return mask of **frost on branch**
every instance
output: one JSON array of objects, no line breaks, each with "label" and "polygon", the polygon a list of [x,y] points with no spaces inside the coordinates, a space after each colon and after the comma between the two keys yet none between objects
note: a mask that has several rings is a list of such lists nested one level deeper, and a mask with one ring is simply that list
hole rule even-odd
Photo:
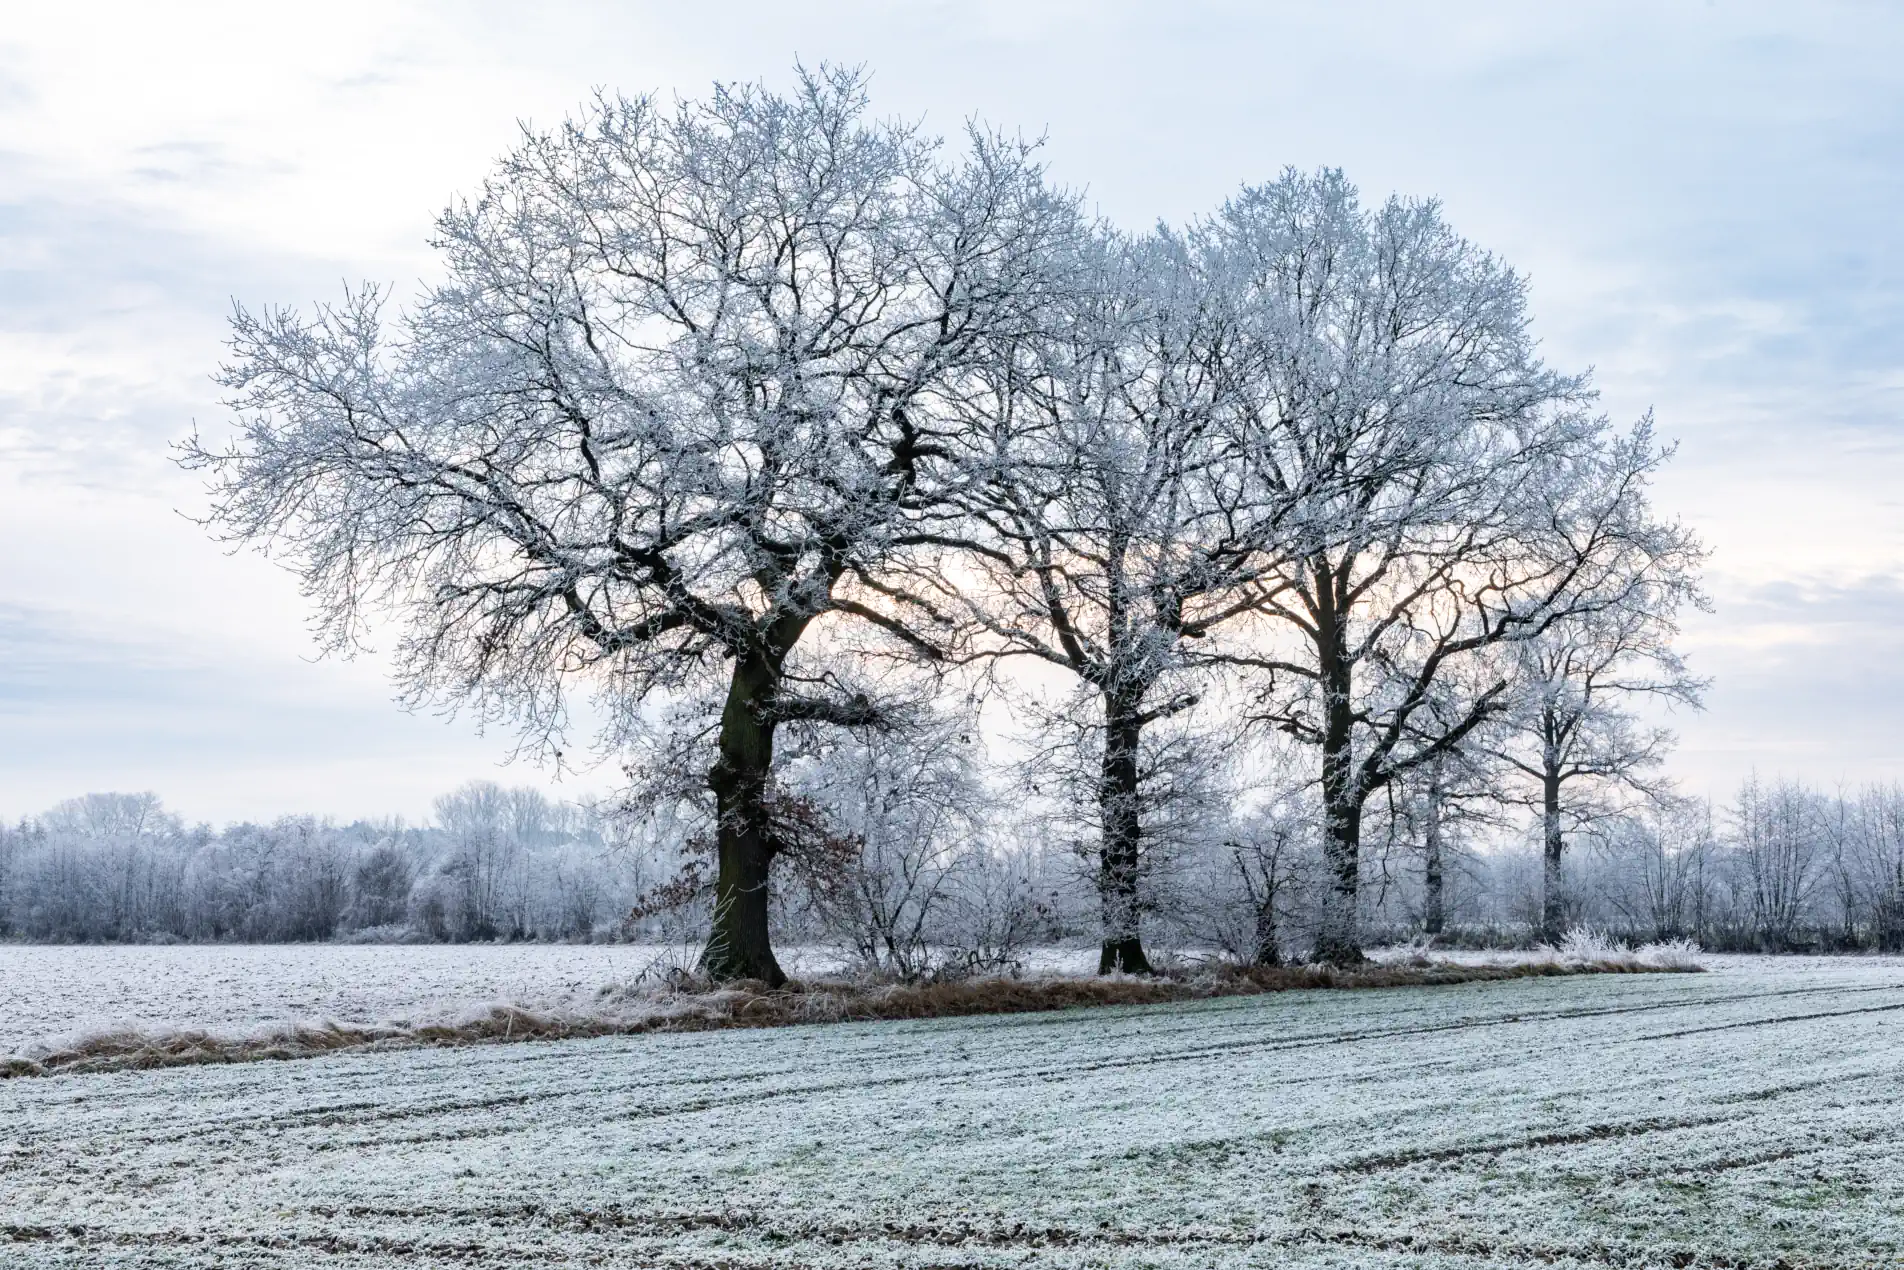
[{"label": "frost on branch", "polygon": [[724,684],[713,787],[720,849],[712,972],[779,981],[765,926],[771,843],[761,812],[781,723],[869,721],[868,703],[789,689],[809,644],[868,640],[931,659],[954,635],[935,610],[890,581],[898,558],[937,550],[946,423],[986,342],[1021,327],[1038,298],[1053,239],[1069,231],[1071,204],[1047,190],[1028,146],[973,129],[954,158],[911,125],[870,120],[860,74],[823,69],[784,97],[750,85],[722,87],[705,101],[606,98],[554,133],[527,133],[474,200],[453,205],[436,225],[446,278],[394,321],[370,287],[312,313],[238,310],[224,380],[242,432],[228,449],[190,443],[185,461],[211,473],[214,526],[232,541],[266,544],[300,574],[329,647],[353,648],[373,611],[396,615],[400,675],[413,700],[464,705],[522,728],[528,744],[560,750],[574,690],[590,692],[610,720],[601,742],[612,748],[654,694]]}]

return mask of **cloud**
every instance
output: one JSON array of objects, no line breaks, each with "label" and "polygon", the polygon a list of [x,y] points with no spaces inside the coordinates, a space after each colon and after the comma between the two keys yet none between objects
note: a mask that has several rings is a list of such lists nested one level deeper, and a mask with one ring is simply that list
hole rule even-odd
[{"label": "cloud", "polygon": [[[28,815],[67,797],[90,791],[156,789],[186,815],[215,818],[266,817],[292,810],[350,814],[426,814],[429,797],[476,775],[546,786],[549,774],[526,764],[499,771],[507,738],[479,738],[470,724],[399,710],[374,666],[255,656],[242,648],[129,629],[102,629],[94,617],[15,604],[0,605],[0,809]],[[553,792],[569,796],[591,787],[587,775]]]},{"label": "cloud", "polygon": [[177,140],[134,147],[132,153],[135,165],[128,169],[129,175],[143,181],[188,183],[201,190],[225,185],[229,186],[295,171],[295,165],[281,160],[240,158],[229,146],[202,140]]},{"label": "cloud", "polygon": [[1904,11],[1863,4],[1555,7],[1486,0],[1460,6],[1067,3],[787,4],[734,0],[718,24],[691,7],[654,4],[459,5],[343,0],[318,25],[265,6],[231,3],[185,22],[147,6],[23,11],[0,50],[0,436],[0,652],[1,759],[0,804],[22,811],[101,784],[159,788],[212,814],[419,808],[504,748],[393,709],[375,668],[309,664],[296,595],[252,559],[228,560],[173,512],[194,506],[196,487],[167,463],[166,442],[224,421],[212,383],[231,300],[302,304],[360,278],[396,283],[400,300],[434,266],[424,245],[433,208],[476,186],[524,117],[550,124],[600,86],[700,93],[711,79],[787,79],[794,57],[870,64],[877,107],[949,132],[970,116],[1048,138],[1053,172],[1122,224],[1184,219],[1287,165],[1341,164],[1368,194],[1440,195],[1455,226],[1531,274],[1537,329],[1558,366],[1596,365],[1607,409],[1620,420],[1657,406],[1661,431],[1684,445],[1656,492],[1714,545],[1716,614],[1688,623],[1687,647],[1716,682],[1706,714],[1681,720],[1687,779],[1721,790],[1751,766],[1819,774],[1904,769],[1893,721],[1904,708],[1904,433],[1903,327]]},{"label": "cloud", "polygon": [[1705,715],[1675,718],[1683,743],[1673,767],[1698,791],[1722,798],[1748,769],[1800,777],[1823,785],[1904,778],[1904,731],[1896,724],[1904,698],[1904,575],[1876,575],[1839,581],[1783,579],[1756,583],[1719,581],[1716,612],[1689,622],[1685,644],[1695,670],[1714,678]]},{"label": "cloud", "polygon": [[[62,180],[34,161],[0,154],[0,188],[16,192],[0,209],[0,345],[0,452],[11,469],[79,488],[138,488],[149,484],[154,464],[165,462],[168,443],[187,433],[194,419],[219,417],[218,393],[210,378],[218,365],[233,297],[245,294],[299,295],[321,285],[336,290],[337,262],[262,253],[186,223],[170,212]],[[178,156],[176,179],[196,184],[231,164],[213,148],[183,144],[170,150]]]}]

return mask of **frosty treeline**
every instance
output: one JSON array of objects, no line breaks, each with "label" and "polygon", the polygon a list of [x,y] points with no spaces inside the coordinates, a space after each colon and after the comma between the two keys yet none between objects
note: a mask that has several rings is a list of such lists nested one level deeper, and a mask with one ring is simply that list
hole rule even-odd
[{"label": "frosty treeline", "polygon": [[532,790],[474,784],[437,800],[435,823],[412,827],[398,822],[337,824],[301,816],[224,828],[187,827],[151,794],[95,794],[68,801],[0,835],[0,935],[44,941],[319,941],[339,938],[440,940],[589,939],[613,934],[643,880],[638,868],[608,864],[614,845],[588,810],[554,803]]},{"label": "frosty treeline", "polygon": [[[204,941],[674,941],[694,935],[707,914],[651,904],[682,867],[681,845],[662,836],[628,838],[613,807],[557,804],[536,791],[475,782],[439,799],[430,822],[328,822],[305,816],[223,828],[187,827],[152,795],[86,795],[0,831],[0,938],[60,942]],[[1904,786],[1825,791],[1752,777],[1724,807],[1674,799],[1582,825],[1565,865],[1564,922],[1635,942],[1692,939],[1713,950],[1904,952]],[[832,876],[794,875],[776,893],[775,930],[857,966],[902,977],[1012,968],[1031,948],[1090,940],[1100,932],[1095,889],[1072,848],[958,779],[961,765],[929,751],[886,749],[835,762],[810,793],[859,834],[855,850]],[[1539,820],[1513,828],[1468,815],[1444,827],[1432,859],[1419,816],[1384,817],[1367,867],[1360,924],[1370,939],[1477,947],[1521,947],[1547,938],[1545,850]],[[1303,956],[1315,936],[1330,872],[1312,818],[1274,814],[1244,818],[1175,851],[1146,915],[1153,943],[1179,956],[1253,962]]]},{"label": "frosty treeline", "polygon": [[892,905],[887,878],[935,885],[916,853],[977,835],[984,798],[1005,798],[1017,826],[955,890],[1023,889],[1004,860],[1028,841],[1081,865],[1104,971],[1149,970],[1144,934],[1213,899],[1220,862],[1248,883],[1252,956],[1280,955],[1284,896],[1301,888],[1307,953],[1353,962],[1389,903],[1385,852],[1405,836],[1429,842],[1442,925],[1463,824],[1523,804],[1541,827],[1543,929],[1574,912],[1568,857],[1588,826],[1666,792],[1657,767],[1671,737],[1640,720],[1640,702],[1696,706],[1701,687],[1671,650],[1677,613],[1699,603],[1700,545],[1649,505],[1648,482],[1669,455],[1646,418],[1622,430],[1597,413],[1589,381],[1539,359],[1522,276],[1448,227],[1436,202],[1395,198],[1367,207],[1340,172],[1284,173],[1185,225],[1134,233],[1095,220],[1044,176],[1035,146],[974,126],[956,147],[870,113],[861,74],[823,69],[784,94],[740,84],[693,102],[605,96],[560,129],[528,132],[476,195],[438,218],[442,278],[399,315],[373,287],[308,311],[238,309],[224,381],[238,428],[230,441],[191,440],[182,457],[210,480],[209,526],[228,541],[266,546],[301,577],[329,647],[345,652],[386,631],[412,701],[469,709],[557,764],[590,747],[628,774],[617,814],[682,857],[637,907],[704,913],[708,973],[780,982],[773,932],[792,890],[837,913]]},{"label": "frosty treeline", "polygon": [[[214,828],[186,825],[153,794],[90,793],[0,830],[0,938],[52,942],[305,942],[676,941],[706,925],[705,905],[655,903],[678,878],[689,846],[667,833],[626,834],[632,823],[612,806],[556,802],[536,790],[476,781],[436,799],[432,819],[416,826],[397,820],[339,823],[306,816]],[[890,750],[833,765],[813,793],[828,800],[828,816],[863,815],[850,868],[803,876],[778,895],[775,928],[846,953],[847,960],[913,976],[947,968],[949,956],[970,967],[1004,968],[1028,945],[1078,935],[1065,927],[1067,886],[1059,870],[1045,878],[1035,852],[1000,851],[984,838],[988,809],[950,766],[914,748],[903,759]],[[851,789],[840,780],[851,771],[863,781]]]}]

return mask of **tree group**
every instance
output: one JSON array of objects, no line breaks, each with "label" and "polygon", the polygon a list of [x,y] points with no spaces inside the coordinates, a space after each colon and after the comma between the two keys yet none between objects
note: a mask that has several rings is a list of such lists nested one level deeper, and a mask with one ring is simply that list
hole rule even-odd
[{"label": "tree group", "polygon": [[1141,930],[1173,828],[1195,815],[1207,737],[1278,738],[1301,770],[1326,872],[1313,954],[1356,960],[1370,806],[1439,822],[1467,791],[1538,787],[1559,913],[1566,817],[1619,787],[1643,788],[1665,741],[1629,718],[1636,692],[1696,703],[1699,687],[1670,651],[1675,611],[1698,594],[1698,542],[1649,508],[1646,483],[1667,456],[1645,421],[1622,432],[1594,413],[1589,383],[1538,358],[1522,277],[1450,229],[1435,202],[1395,198],[1368,208],[1340,172],[1284,173],[1188,225],[1134,234],[1094,220],[1046,179],[1033,146],[973,127],[957,150],[869,112],[861,75],[825,70],[784,95],[740,85],[698,101],[605,98],[558,131],[528,133],[480,192],[438,219],[443,279],[394,320],[374,288],[312,312],[238,310],[224,375],[240,430],[228,445],[189,442],[185,461],[208,472],[218,533],[265,544],[299,572],[332,648],[353,648],[375,620],[400,631],[396,664],[412,700],[464,704],[560,759],[578,692],[630,773],[628,810],[670,818],[707,849],[710,928],[703,964],[717,978],[783,979],[768,936],[774,868],[844,878],[873,837],[787,775],[853,736],[852,755],[939,771],[967,760],[946,747],[945,700],[993,688],[1027,708],[1083,821],[1106,971],[1149,969]]}]

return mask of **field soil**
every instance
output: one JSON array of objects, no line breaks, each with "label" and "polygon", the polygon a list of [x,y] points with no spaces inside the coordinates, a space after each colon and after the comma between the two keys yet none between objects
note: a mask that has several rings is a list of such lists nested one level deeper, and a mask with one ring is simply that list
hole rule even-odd
[{"label": "field soil", "polygon": [[1869,1266],[1894,1262],[1904,1240],[1904,969],[1889,961],[1718,962],[1710,974],[1537,978],[1364,992],[1311,992],[1005,1016],[604,1038],[12,1080],[0,1089],[0,1263],[9,1266],[1411,1266]]}]

